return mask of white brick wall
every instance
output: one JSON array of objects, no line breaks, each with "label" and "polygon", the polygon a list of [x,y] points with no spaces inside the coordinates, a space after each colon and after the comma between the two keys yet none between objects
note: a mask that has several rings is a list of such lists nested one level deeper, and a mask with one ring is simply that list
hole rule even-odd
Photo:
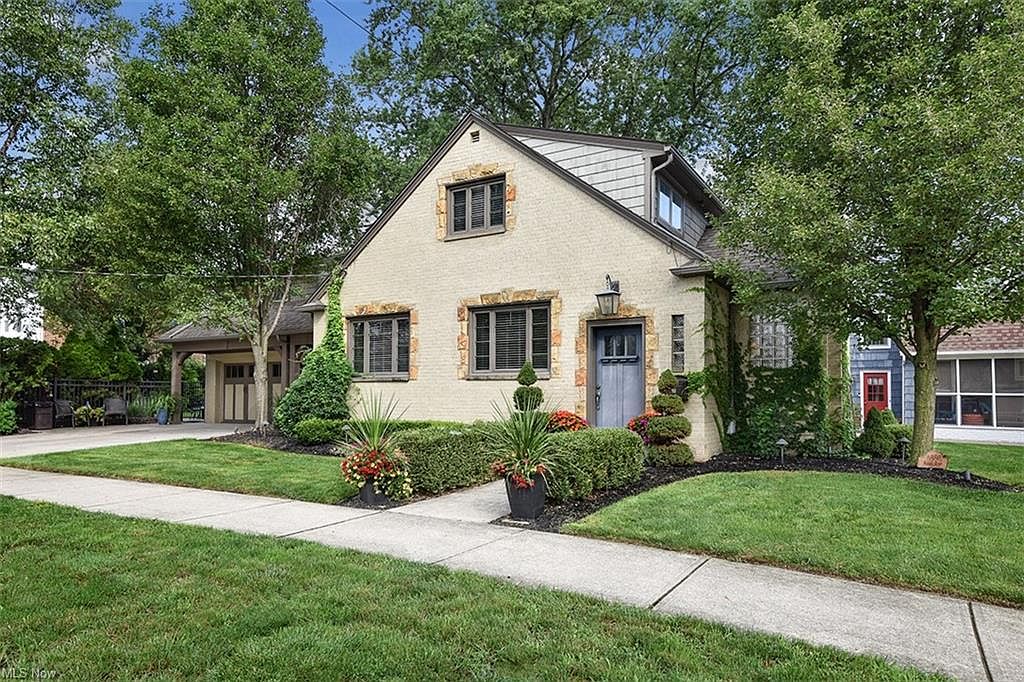
[{"label": "white brick wall", "polygon": [[[516,382],[458,379],[459,300],[505,289],[558,290],[563,306],[561,317],[560,375],[539,382],[547,399],[562,409],[573,410],[577,402],[576,371],[578,363],[575,345],[580,316],[596,309],[595,293],[604,288],[606,272],[621,282],[622,302],[654,313],[657,343],[655,371],[670,367],[670,327],[672,314],[686,314],[688,371],[702,368],[704,343],[700,326],[705,314],[704,293],[692,289],[703,286],[703,277],[682,280],[669,273],[670,268],[688,263],[688,258],[634,225],[483,129],[478,143],[469,141],[472,126],[349,267],[341,298],[347,315],[358,305],[393,303],[408,305],[418,312],[418,377],[405,383],[357,383],[357,391],[372,390],[395,395],[407,410],[406,418],[473,420],[492,416],[492,402],[512,393]],[[515,186],[514,228],[503,234],[446,242],[437,240],[438,179],[474,165],[493,163],[510,168],[510,183]],[[699,460],[718,453],[718,434],[699,399],[691,399],[686,410],[695,427],[690,441]],[[322,337],[323,314],[314,323],[316,341]]]}]

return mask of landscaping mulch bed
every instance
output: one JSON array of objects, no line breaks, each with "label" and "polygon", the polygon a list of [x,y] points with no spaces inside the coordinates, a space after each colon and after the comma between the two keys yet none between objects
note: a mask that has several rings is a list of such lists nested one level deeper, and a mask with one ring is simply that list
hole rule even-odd
[{"label": "landscaping mulch bed", "polygon": [[911,479],[964,488],[995,491],[1024,492],[1024,489],[989,479],[972,475],[968,481],[964,472],[934,469],[921,469],[903,464],[896,460],[872,460],[837,458],[788,458],[784,464],[776,460],[740,455],[721,455],[706,462],[678,467],[646,467],[639,481],[623,487],[601,491],[586,499],[568,501],[558,505],[548,504],[539,518],[531,522],[510,521],[507,517],[496,520],[495,524],[558,533],[563,524],[574,522],[618,501],[669,483],[710,473],[757,471],[817,471],[839,473],[859,473]]},{"label": "landscaping mulch bed", "polygon": [[294,453],[327,456],[338,456],[337,452],[333,445],[323,444],[310,446],[302,444],[279,431],[273,430],[268,430],[262,433],[249,430],[212,438],[213,441],[242,444]]}]

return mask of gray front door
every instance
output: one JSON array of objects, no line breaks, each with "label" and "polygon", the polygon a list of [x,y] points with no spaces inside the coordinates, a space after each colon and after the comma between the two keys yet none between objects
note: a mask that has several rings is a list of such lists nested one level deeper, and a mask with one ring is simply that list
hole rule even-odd
[{"label": "gray front door", "polygon": [[593,391],[594,425],[600,427],[624,427],[630,419],[644,412],[644,370],[642,342],[642,329],[640,325],[619,325],[594,328],[595,354],[595,382]]}]

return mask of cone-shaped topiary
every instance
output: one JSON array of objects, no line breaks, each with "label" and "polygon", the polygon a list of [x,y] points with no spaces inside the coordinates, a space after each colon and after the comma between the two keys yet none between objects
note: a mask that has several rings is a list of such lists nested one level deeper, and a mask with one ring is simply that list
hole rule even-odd
[{"label": "cone-shaped topiary", "polygon": [[[876,408],[871,408],[865,419],[863,432],[854,440],[853,450],[862,455],[877,458],[884,458],[892,456],[896,447],[896,436],[889,426],[889,420],[886,414]],[[885,410],[891,414],[890,410]]]},{"label": "cone-shaped topiary", "polygon": [[336,274],[332,278],[328,291],[326,315],[327,326],[323,341],[306,356],[302,371],[278,401],[274,414],[275,425],[286,434],[295,438],[294,428],[300,421],[313,418],[328,419],[347,419],[349,415],[347,397],[353,371],[345,350],[345,323],[341,303],[342,278]]},{"label": "cone-shaped topiary", "polygon": [[517,410],[526,411],[538,409],[543,401],[543,390],[538,386],[533,386],[537,381],[537,376],[531,363],[528,359],[523,365],[517,376],[517,380],[520,385],[513,394],[513,404]]},{"label": "cone-shaped topiary", "polygon": [[671,370],[667,369],[660,374],[657,383],[657,387],[660,394],[674,394],[676,391],[678,380],[675,374]]},{"label": "cone-shaped topiary", "polygon": [[531,361],[527,360],[523,365],[517,376],[517,382],[522,386],[531,386],[537,382],[537,377]]}]

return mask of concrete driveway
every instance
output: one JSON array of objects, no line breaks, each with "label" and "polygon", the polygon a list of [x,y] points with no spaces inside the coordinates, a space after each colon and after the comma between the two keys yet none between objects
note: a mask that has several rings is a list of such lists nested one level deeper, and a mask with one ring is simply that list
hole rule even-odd
[{"label": "concrete driveway", "polygon": [[156,424],[116,425],[101,427],[62,428],[0,437],[0,459],[30,455],[81,449],[192,438],[205,439],[233,433],[240,428],[245,429],[247,425],[229,424],[211,424],[195,422],[161,426]]}]

